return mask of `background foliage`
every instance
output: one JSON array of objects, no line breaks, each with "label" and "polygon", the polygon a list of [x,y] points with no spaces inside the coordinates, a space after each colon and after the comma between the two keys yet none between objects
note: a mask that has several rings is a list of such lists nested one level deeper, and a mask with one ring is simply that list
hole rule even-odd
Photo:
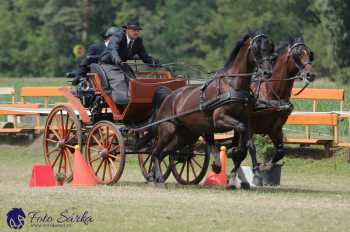
[{"label": "background foliage", "polygon": [[151,1],[131,0],[9,0],[2,0],[0,6],[0,76],[60,76],[73,68],[77,61],[72,54],[73,47],[78,43],[87,46],[100,40],[99,33],[112,25],[123,26],[130,18],[138,18],[145,28],[142,32],[148,52],[159,57],[162,63],[173,62],[182,62],[200,64],[206,66],[208,70],[220,68],[237,40],[249,30],[258,30],[269,34],[274,40],[277,46],[281,41],[286,41],[289,36],[303,35],[307,44],[316,54],[316,66],[320,75],[329,77],[346,82],[350,79],[350,61],[350,3],[345,0],[287,0],[283,1],[271,0],[196,0],[189,1],[181,0],[155,0]]}]

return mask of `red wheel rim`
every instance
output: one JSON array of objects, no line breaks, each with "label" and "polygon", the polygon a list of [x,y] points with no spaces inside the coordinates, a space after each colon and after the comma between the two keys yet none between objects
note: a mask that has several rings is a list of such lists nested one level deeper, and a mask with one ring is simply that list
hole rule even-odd
[{"label": "red wheel rim", "polygon": [[68,181],[72,180],[73,172],[74,150],[74,146],[78,144],[80,145],[81,133],[81,128],[80,121],[74,113],[74,111],[65,106],[56,106],[51,112],[47,120],[44,132],[44,137],[43,141],[44,149],[44,155],[46,163],[50,164],[54,170],[55,173],[63,173],[65,176],[65,180]]},{"label": "red wheel rim", "polygon": [[99,183],[108,184],[112,184],[117,182],[120,178],[124,169],[125,161],[124,146],[122,137],[117,127],[113,123],[106,121],[101,121],[94,126],[90,132],[87,139],[86,144],[86,160],[93,170],[96,178]]}]

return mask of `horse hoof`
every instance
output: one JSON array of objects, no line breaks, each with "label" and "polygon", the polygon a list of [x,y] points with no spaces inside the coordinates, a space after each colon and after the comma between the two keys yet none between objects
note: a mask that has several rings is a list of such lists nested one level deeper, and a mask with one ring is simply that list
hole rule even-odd
[{"label": "horse hoof", "polygon": [[248,190],[250,189],[250,184],[248,183],[241,183],[241,189]]},{"label": "horse hoof", "polygon": [[256,186],[263,186],[263,183],[262,178],[256,175],[254,176],[253,177],[253,184]]},{"label": "horse hoof", "polygon": [[218,166],[214,163],[212,163],[212,170],[217,174],[219,174],[221,171],[221,166]]}]

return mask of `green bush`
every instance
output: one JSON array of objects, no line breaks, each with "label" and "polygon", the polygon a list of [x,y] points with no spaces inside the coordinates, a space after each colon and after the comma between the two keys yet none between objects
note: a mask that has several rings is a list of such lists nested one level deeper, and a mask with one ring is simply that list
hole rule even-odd
[{"label": "green bush", "polygon": [[346,67],[344,68],[338,69],[337,73],[336,71],[335,79],[338,81],[339,81],[344,84],[348,84],[350,81],[350,67]]},{"label": "green bush", "polygon": [[271,141],[268,137],[269,136],[255,135],[255,143],[256,147],[257,155],[258,162],[269,162],[274,154],[275,150]]}]

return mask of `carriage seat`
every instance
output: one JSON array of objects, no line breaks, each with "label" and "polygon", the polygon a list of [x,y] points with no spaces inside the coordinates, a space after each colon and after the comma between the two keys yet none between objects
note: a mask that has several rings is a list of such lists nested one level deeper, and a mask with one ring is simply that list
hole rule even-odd
[{"label": "carriage seat", "polygon": [[104,90],[109,94],[111,93],[111,88],[108,79],[107,74],[101,65],[96,63],[92,63],[90,66],[90,71],[93,73],[97,73],[101,79],[101,83]]}]

